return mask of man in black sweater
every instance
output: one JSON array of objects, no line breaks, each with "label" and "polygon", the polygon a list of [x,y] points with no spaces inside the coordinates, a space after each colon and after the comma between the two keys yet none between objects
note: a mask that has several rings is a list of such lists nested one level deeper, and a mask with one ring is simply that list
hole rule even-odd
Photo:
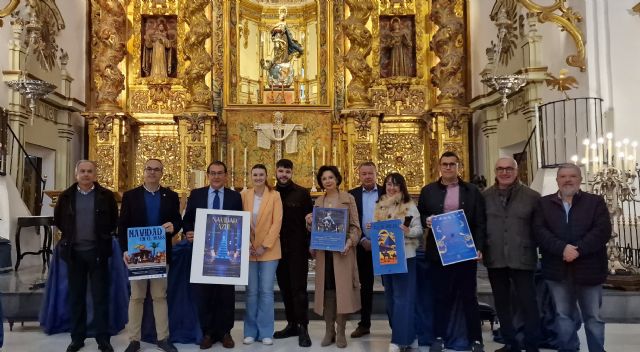
[{"label": "man in black sweater", "polygon": [[308,332],[308,303],[307,284],[310,235],[306,227],[305,215],[312,212],[313,203],[308,190],[292,182],[293,170],[293,163],[287,159],[281,159],[276,164],[277,190],[280,194],[283,205],[283,216],[280,236],[282,255],[277,268],[277,280],[283,299],[286,313],[287,325],[284,329],[274,333],[274,339],[280,339],[295,336],[299,338],[299,347],[311,347],[311,342]]}]

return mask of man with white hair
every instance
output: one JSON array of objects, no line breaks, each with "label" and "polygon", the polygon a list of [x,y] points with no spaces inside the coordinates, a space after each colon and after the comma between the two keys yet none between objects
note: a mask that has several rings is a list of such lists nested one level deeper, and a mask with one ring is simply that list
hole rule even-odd
[{"label": "man with white hair", "polygon": [[604,322],[599,315],[602,299],[602,286],[608,274],[606,245],[610,238],[612,229],[610,215],[604,200],[601,196],[581,191],[580,187],[582,179],[580,168],[572,164],[564,164],[559,166],[557,173],[558,192],[541,198],[536,208],[533,231],[541,251],[542,272],[555,302],[559,352],[578,351],[577,327],[581,326],[572,318],[576,316],[576,301],[579,306],[586,333],[589,352],[604,352]]},{"label": "man with white hair", "polygon": [[[531,231],[531,224],[536,205],[540,197],[539,193],[522,184],[518,179],[518,164],[512,157],[502,157],[495,163],[495,184],[483,192],[486,204],[487,220],[486,242],[484,246],[484,264],[487,268],[500,325],[500,332],[505,344],[496,352],[520,352],[523,348],[528,352],[538,352],[540,324],[534,281],[534,274],[538,261],[536,248]],[[514,313],[511,308],[517,306],[522,311],[524,326],[524,342],[523,347],[516,339],[516,331],[513,323]],[[511,289],[515,290],[517,299],[512,299]]]}]

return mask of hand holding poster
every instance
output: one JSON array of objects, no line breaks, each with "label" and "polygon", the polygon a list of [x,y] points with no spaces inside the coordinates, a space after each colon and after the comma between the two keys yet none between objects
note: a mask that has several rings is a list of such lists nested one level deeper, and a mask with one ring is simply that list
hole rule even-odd
[{"label": "hand holding poster", "polygon": [[340,252],[344,250],[346,240],[348,224],[348,216],[346,208],[327,208],[313,207],[311,235],[311,241],[310,248],[314,249]]},{"label": "hand holding poster", "polygon": [[129,228],[127,232],[128,238],[128,262],[129,280],[134,280],[167,277],[166,264],[166,236],[165,229],[160,226],[154,226],[152,227],[143,227]]},{"label": "hand holding poster", "polygon": [[434,216],[431,219],[431,225],[442,264],[447,265],[465,261],[477,259],[477,252],[473,238],[463,210],[457,210],[455,211]]},{"label": "hand holding poster", "polygon": [[407,273],[407,265],[404,248],[404,234],[400,227],[402,220],[386,220],[372,223],[370,231],[373,263],[374,274],[379,275],[401,273]]}]

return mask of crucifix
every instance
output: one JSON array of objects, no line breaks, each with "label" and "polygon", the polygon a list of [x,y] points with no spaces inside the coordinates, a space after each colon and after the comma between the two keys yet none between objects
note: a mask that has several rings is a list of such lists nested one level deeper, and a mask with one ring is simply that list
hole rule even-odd
[{"label": "crucifix", "polygon": [[271,149],[271,142],[275,142],[275,161],[282,159],[282,143],[285,142],[285,150],[288,154],[297,152],[297,132],[304,132],[303,124],[283,124],[283,113],[278,111],[274,113],[274,122],[260,124],[254,123],[254,129],[257,133],[257,147],[265,149]]}]

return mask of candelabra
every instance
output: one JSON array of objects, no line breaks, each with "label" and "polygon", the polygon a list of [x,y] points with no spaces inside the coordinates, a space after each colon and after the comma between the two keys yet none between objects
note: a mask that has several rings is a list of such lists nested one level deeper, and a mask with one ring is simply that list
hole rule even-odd
[{"label": "candelabra", "polygon": [[497,67],[500,60],[500,56],[502,52],[502,46],[503,40],[508,31],[507,28],[511,25],[511,21],[507,17],[506,11],[503,7],[499,12],[496,22],[496,26],[498,27],[498,40],[496,44],[493,48],[493,55],[490,61],[492,68],[490,71],[483,75],[481,82],[491,89],[500,93],[502,97],[503,112],[503,116],[506,121],[507,117],[507,110],[508,96],[522,88],[526,84],[527,80],[525,76],[512,74],[508,75],[496,75]]}]

